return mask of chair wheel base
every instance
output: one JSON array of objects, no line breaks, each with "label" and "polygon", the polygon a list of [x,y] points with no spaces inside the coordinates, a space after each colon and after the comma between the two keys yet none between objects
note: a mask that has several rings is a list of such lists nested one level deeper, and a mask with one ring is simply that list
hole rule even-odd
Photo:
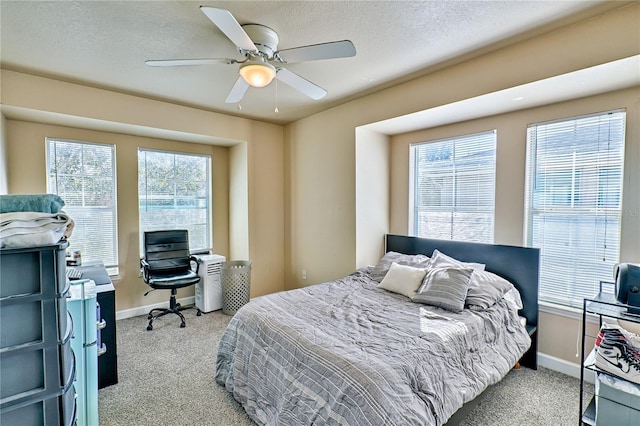
[{"label": "chair wheel base", "polygon": [[[151,331],[153,328],[152,323],[157,319],[163,316],[170,314],[175,314],[181,319],[180,328],[186,328],[186,322],[184,317],[181,311],[192,308],[192,306],[183,306],[176,302],[176,290],[172,288],[172,291],[170,299],[169,308],[155,308],[150,311],[147,316],[149,323],[146,330]],[[199,308],[195,307],[197,310],[197,316],[201,316],[202,312]]]}]

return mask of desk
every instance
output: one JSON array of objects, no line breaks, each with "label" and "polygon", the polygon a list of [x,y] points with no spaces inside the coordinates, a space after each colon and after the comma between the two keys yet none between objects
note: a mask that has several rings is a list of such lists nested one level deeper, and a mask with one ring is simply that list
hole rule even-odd
[{"label": "desk", "polygon": [[100,306],[101,317],[106,323],[106,327],[101,330],[102,336],[102,342],[106,347],[106,352],[98,357],[98,389],[118,383],[117,370],[116,320],[115,315],[115,289],[110,279],[102,262],[88,262],[76,268],[82,272],[82,278],[95,280],[97,294],[97,302]]}]

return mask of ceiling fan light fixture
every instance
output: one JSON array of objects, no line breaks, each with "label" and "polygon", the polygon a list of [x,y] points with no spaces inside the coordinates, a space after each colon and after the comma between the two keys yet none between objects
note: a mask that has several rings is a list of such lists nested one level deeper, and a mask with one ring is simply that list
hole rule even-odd
[{"label": "ceiling fan light fixture", "polygon": [[241,65],[239,72],[243,78],[250,86],[258,88],[267,86],[272,81],[276,74],[276,70],[274,66],[265,62],[255,61],[251,61]]}]

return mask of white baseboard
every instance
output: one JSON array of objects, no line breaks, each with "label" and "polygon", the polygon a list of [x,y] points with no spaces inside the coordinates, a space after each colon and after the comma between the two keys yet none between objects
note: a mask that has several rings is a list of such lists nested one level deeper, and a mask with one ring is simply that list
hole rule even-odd
[{"label": "white baseboard", "polygon": [[[580,364],[567,361],[550,355],[538,352],[538,365],[579,379],[580,377]],[[589,370],[585,370],[585,381],[593,384],[595,380],[595,375],[593,371]]]},{"label": "white baseboard", "polygon": [[[164,308],[168,307],[168,302],[163,302],[150,305],[148,305],[130,309],[118,311],[116,313],[116,320],[119,320],[143,315],[147,315],[151,309],[160,308]],[[178,299],[177,302],[186,306],[195,304],[195,296],[190,296],[184,298]]]}]

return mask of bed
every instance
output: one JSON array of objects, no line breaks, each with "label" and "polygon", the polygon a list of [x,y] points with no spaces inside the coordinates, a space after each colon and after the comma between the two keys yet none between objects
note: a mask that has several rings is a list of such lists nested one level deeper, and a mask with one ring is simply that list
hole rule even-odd
[{"label": "bed", "polygon": [[[387,234],[385,238],[385,255],[375,267],[362,268],[347,276],[334,281],[256,298],[239,310],[231,320],[220,341],[217,354],[215,380],[229,391],[256,423],[290,425],[330,424],[341,425],[449,425],[461,420],[485,389],[501,380],[518,362],[527,367],[536,368],[539,250],[532,248],[447,241]],[[402,261],[392,262],[388,259],[413,259],[423,263],[425,256],[451,258],[465,264],[454,270],[466,276],[486,274],[508,280],[518,292],[509,291],[481,309],[467,305],[459,311],[423,303],[416,303],[404,295],[380,287],[401,269],[413,273],[420,268],[398,266]],[[482,274],[467,262],[484,267]],[[426,269],[432,272],[443,268]]]}]

